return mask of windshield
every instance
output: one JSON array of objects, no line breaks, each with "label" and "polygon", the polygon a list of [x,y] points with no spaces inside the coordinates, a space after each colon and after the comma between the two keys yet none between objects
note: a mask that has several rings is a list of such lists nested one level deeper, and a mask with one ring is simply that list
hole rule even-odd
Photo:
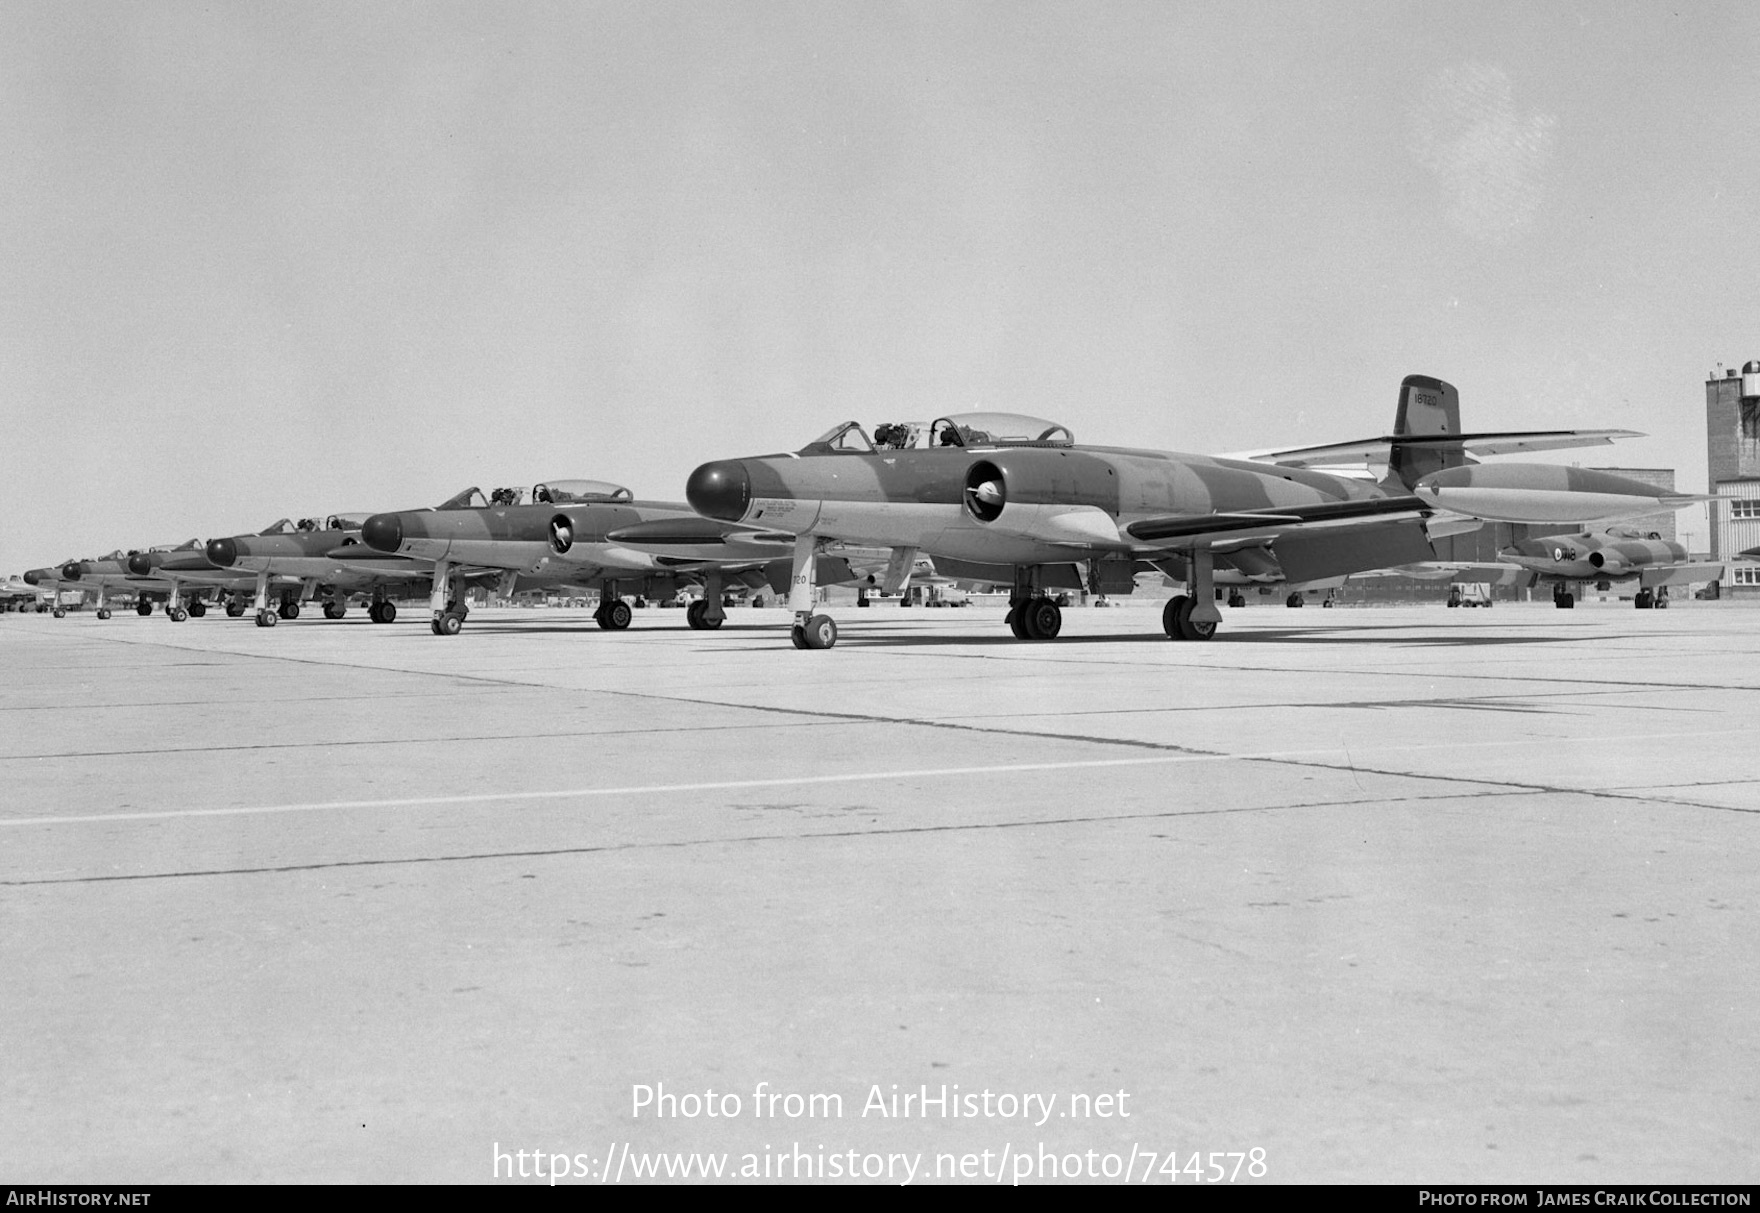
[{"label": "windshield", "polygon": [[550,504],[559,505],[592,502],[627,502],[634,499],[630,490],[622,486],[594,480],[555,480],[535,485],[532,491],[532,501],[536,504]]},{"label": "windshield", "polygon": [[366,513],[357,514],[338,514],[329,516],[326,521],[325,529],[351,531],[361,529],[370,514]]},{"label": "windshield", "polygon": [[459,493],[436,508],[440,510],[477,509],[487,508],[489,503],[480,488],[474,486]]},{"label": "windshield", "polygon": [[872,453],[874,446],[860,425],[852,420],[835,427],[802,449],[818,453]]}]

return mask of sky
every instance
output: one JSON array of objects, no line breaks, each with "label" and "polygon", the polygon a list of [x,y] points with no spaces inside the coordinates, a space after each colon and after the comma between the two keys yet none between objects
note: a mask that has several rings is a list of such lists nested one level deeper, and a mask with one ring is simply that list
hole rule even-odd
[{"label": "sky", "polygon": [[[434,505],[459,490],[586,476],[673,501],[699,462],[797,448],[840,421],[922,420],[980,408],[1060,420],[1082,441],[1209,453],[1363,438],[1388,432],[1401,377],[1428,373],[1458,385],[1467,429],[1630,428],[1652,437],[1550,458],[1599,466],[1676,467],[1681,489],[1705,490],[1704,378],[1760,354],[1760,8],[1745,3],[865,2],[742,0],[526,3],[5,1],[0,28],[0,573],[128,548],[259,530],[282,516]],[[1703,509],[1679,521],[1704,546]]]}]

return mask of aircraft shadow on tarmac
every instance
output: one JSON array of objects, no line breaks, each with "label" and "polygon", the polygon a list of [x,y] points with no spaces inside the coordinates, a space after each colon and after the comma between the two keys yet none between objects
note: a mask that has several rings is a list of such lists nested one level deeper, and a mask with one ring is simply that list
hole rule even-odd
[{"label": "aircraft shadow on tarmac", "polygon": [[[1641,638],[1636,634],[1561,635],[1539,624],[1532,635],[1487,635],[1479,632],[1438,635],[1393,635],[1375,630],[1374,624],[1344,625],[1296,629],[1264,629],[1231,632],[1222,630],[1209,642],[1186,642],[1186,646],[1200,651],[1221,643],[1247,643],[1365,645],[1392,647],[1497,647],[1548,644],[1616,641]],[[1134,632],[1065,636],[1049,642],[1021,641],[999,628],[998,634],[916,635],[909,625],[880,625],[884,632],[850,629],[839,632],[838,647],[885,648],[924,648],[962,646],[1052,649],[1107,644],[1172,644],[1162,632]],[[757,637],[772,638],[786,646],[788,632],[775,624],[763,623],[692,632],[687,627],[640,629],[674,635],[690,635],[698,641],[738,641],[740,647],[756,648],[748,642]],[[468,627],[467,632],[503,635],[530,634],[604,634],[596,624],[560,625],[537,623],[485,623]],[[1390,631],[1411,632],[1410,624]]]}]

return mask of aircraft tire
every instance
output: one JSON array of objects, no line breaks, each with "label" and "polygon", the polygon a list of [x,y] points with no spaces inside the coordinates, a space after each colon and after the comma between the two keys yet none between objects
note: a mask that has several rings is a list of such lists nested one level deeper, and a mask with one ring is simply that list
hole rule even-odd
[{"label": "aircraft tire", "polygon": [[1181,605],[1176,614],[1176,623],[1181,639],[1199,641],[1212,639],[1217,629],[1217,624],[1213,622],[1196,622],[1191,617],[1196,604],[1193,599],[1182,599]]},{"label": "aircraft tire", "polygon": [[1023,617],[1027,602],[1022,601],[1011,605],[1007,617],[1007,621],[1012,634],[1018,639],[1025,640],[1030,638]]},{"label": "aircraft tire", "polygon": [[271,628],[277,625],[277,613],[265,609],[257,612],[255,619],[256,625],[261,628]]},{"label": "aircraft tire", "polygon": [[1246,604],[1245,596],[1237,592],[1230,592],[1228,599],[1228,606],[1232,608],[1244,608]]},{"label": "aircraft tire", "polygon": [[456,636],[461,631],[464,620],[462,615],[451,611],[447,611],[438,616],[434,622],[436,634],[446,636]]},{"label": "aircraft tire", "polygon": [[1641,589],[1634,596],[1634,609],[1654,609],[1654,595],[1650,590]]},{"label": "aircraft tire", "polygon": [[826,615],[814,615],[807,620],[803,630],[806,647],[810,649],[827,650],[834,647],[837,639],[837,628],[834,620]]},{"label": "aircraft tire", "polygon": [[140,616],[145,617],[151,615],[153,609],[150,601],[142,601],[136,605],[136,613]]},{"label": "aircraft tire", "polygon": [[693,630],[702,630],[705,626],[703,619],[705,604],[701,599],[693,602],[686,608],[686,615],[687,625]]},{"label": "aircraft tire", "polygon": [[333,620],[341,617],[334,602],[325,602],[322,607],[322,611],[325,618]]},{"label": "aircraft tire", "polygon": [[1182,634],[1178,623],[1179,615],[1182,605],[1189,604],[1190,600],[1186,595],[1176,595],[1168,600],[1164,607],[1162,621],[1163,629],[1170,639],[1180,640],[1185,638]]},{"label": "aircraft tire", "polygon": [[1569,593],[1554,595],[1554,602],[1555,608],[1562,609],[1570,609],[1574,608],[1575,602],[1574,595]]},{"label": "aircraft tire", "polygon": [[232,618],[236,618],[240,617],[244,614],[245,608],[243,604],[235,601],[227,603],[225,610],[228,617]]},{"label": "aircraft tire", "polygon": [[622,630],[629,627],[632,617],[631,606],[620,599],[613,602],[606,608],[603,626],[611,630]]},{"label": "aircraft tire", "polygon": [[1028,603],[1022,614],[1025,629],[1031,638],[1037,640],[1051,640],[1056,638],[1061,629],[1061,610],[1056,603],[1046,597]]},{"label": "aircraft tire", "polygon": [[1299,592],[1290,594],[1286,599],[1286,607],[1291,608],[1300,608],[1304,606],[1304,598]]},{"label": "aircraft tire", "polygon": [[183,622],[189,617],[189,613],[185,608],[179,607],[168,612],[168,617],[174,622]]},{"label": "aircraft tire", "polygon": [[808,646],[803,625],[796,623],[791,629],[791,642],[796,649],[805,650]]},{"label": "aircraft tire", "polygon": [[189,604],[188,611],[191,618],[203,618],[207,612],[208,608],[206,603],[198,600]]},{"label": "aircraft tire", "polygon": [[52,609],[52,616],[57,619],[65,617],[66,613],[65,608],[58,606]]},{"label": "aircraft tire", "polygon": [[96,613],[97,618],[103,620],[107,620],[112,617],[112,613],[110,609],[106,607],[99,609]]}]

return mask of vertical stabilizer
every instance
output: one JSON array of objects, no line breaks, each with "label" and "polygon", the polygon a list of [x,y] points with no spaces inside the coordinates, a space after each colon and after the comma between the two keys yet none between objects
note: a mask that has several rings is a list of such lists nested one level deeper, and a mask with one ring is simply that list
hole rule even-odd
[{"label": "vertical stabilizer", "polygon": [[1390,455],[1390,471],[1408,491],[1422,478],[1442,470],[1463,465],[1467,462],[1463,448],[1456,442],[1408,444],[1402,439],[1460,439],[1461,433],[1458,392],[1453,385],[1427,376],[1411,375],[1402,381]]}]

